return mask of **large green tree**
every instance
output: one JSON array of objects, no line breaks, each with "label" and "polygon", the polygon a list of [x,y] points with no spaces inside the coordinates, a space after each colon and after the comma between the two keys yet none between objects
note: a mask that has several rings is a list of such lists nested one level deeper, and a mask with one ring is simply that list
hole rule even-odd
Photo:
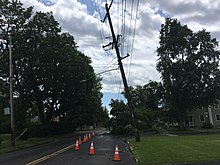
[{"label": "large green tree", "polygon": [[[11,37],[14,44],[12,45],[13,47],[13,51],[15,50],[15,46],[17,46],[18,40],[16,39],[20,39],[21,42],[25,30],[29,19],[31,17],[32,7],[25,9],[23,8],[21,3],[16,1],[0,0],[0,53],[0,77],[3,83],[2,90],[1,90],[5,96],[9,99],[9,85],[8,87],[9,81],[9,38]],[[17,113],[19,112],[19,117],[20,121],[26,122],[23,114],[18,111],[15,112]],[[13,64],[13,68],[14,70],[16,65],[17,67],[17,60],[15,60]],[[19,92],[15,90],[13,94],[17,96],[20,94]],[[17,103],[21,101],[17,101],[19,99],[17,99],[16,102]],[[23,106],[27,105],[24,102]],[[13,56],[13,58],[18,58],[15,56]],[[20,106],[15,106],[16,108]],[[19,98],[22,98],[21,95]],[[16,52],[12,52],[15,53],[16,55]],[[12,77],[15,78],[15,76]],[[17,82],[16,85],[18,85]],[[23,103],[18,103],[21,104]]]},{"label": "large green tree", "polygon": [[194,32],[187,27],[186,25],[182,25],[178,20],[174,19],[167,18],[164,24],[162,24],[160,32],[160,39],[159,46],[157,49],[158,60],[157,65],[157,69],[161,74],[162,82],[164,90],[165,96],[165,101],[168,109],[173,112],[174,116],[180,127],[183,127],[184,118],[187,112],[191,111],[191,110],[201,106],[207,106],[215,101],[216,98],[218,98],[220,83],[219,61],[220,53],[217,49],[218,43],[216,39],[211,37],[210,33],[205,30]]},{"label": "large green tree", "polygon": [[[101,96],[100,91],[101,87],[100,80],[96,75],[91,65],[91,59],[78,50],[73,36],[67,33],[61,33],[61,29],[58,22],[54,18],[52,13],[47,13],[39,12],[33,13],[33,7],[25,9],[20,2],[16,1],[0,0],[0,43],[0,78],[5,90],[8,86],[8,81],[9,71],[8,67],[9,59],[8,61],[9,34],[12,39],[13,70],[14,74],[13,78],[14,82],[14,93],[16,117],[17,124],[22,125],[30,119],[29,117],[39,115],[42,124],[51,123],[53,118],[58,117],[61,121],[78,124],[91,124],[91,117],[95,123],[101,104]],[[81,115],[83,123],[78,123],[77,114]],[[81,80],[89,80],[84,82]]]}]

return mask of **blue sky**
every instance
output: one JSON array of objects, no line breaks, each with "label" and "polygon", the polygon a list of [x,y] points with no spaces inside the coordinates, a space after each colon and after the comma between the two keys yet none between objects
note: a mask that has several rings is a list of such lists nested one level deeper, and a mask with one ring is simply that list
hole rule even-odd
[{"label": "blue sky", "polygon": [[95,7],[93,2],[90,0],[77,0],[80,2],[86,5],[87,5],[88,13],[88,14],[92,15],[95,11]]},{"label": "blue sky", "polygon": [[119,93],[105,92],[103,97],[102,100],[103,105],[107,107],[109,110],[109,106],[108,105],[111,101],[111,99],[125,100],[124,96],[123,95]]},{"label": "blue sky", "polygon": [[38,0],[38,2],[40,2],[44,4],[46,6],[51,6],[55,4],[51,1],[49,0]]}]

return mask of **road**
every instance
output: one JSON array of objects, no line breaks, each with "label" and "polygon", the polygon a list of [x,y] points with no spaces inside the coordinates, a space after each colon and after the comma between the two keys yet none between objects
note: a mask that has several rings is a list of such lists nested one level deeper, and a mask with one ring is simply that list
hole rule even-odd
[{"label": "road", "polygon": [[[106,134],[102,132],[102,133],[97,134],[85,143],[83,143],[79,146],[80,150],[75,152],[74,148],[75,144],[75,139],[66,139],[62,141],[45,145],[38,146],[33,148],[0,155],[0,164],[3,165],[25,165],[23,164],[30,165],[38,164],[47,165],[61,165],[59,164],[66,165],[74,164],[85,165],[112,165],[116,164],[125,165],[134,165],[135,163],[129,150],[127,144],[123,142],[121,138]],[[120,161],[117,162],[113,161],[114,156],[116,143],[119,147]],[[94,142],[94,147],[95,155],[89,155],[90,145],[91,140]]]}]

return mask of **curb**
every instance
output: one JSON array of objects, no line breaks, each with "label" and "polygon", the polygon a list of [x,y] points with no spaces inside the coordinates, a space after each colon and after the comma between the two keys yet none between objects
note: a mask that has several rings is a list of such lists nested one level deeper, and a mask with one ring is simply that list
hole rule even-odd
[{"label": "curb", "polygon": [[134,156],[133,149],[130,145],[129,141],[127,140],[124,142],[127,143],[129,150],[132,155],[133,158],[136,163],[140,161]]}]

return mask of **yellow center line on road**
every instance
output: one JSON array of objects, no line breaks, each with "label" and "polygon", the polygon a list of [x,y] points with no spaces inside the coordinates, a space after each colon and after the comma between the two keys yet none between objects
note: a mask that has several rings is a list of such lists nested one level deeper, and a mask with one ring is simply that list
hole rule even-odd
[{"label": "yellow center line on road", "polygon": [[72,145],[71,145],[59,150],[55,152],[40,158],[31,162],[26,164],[27,165],[34,165],[44,161],[55,156],[68,150],[74,147],[75,145],[76,144]]}]

